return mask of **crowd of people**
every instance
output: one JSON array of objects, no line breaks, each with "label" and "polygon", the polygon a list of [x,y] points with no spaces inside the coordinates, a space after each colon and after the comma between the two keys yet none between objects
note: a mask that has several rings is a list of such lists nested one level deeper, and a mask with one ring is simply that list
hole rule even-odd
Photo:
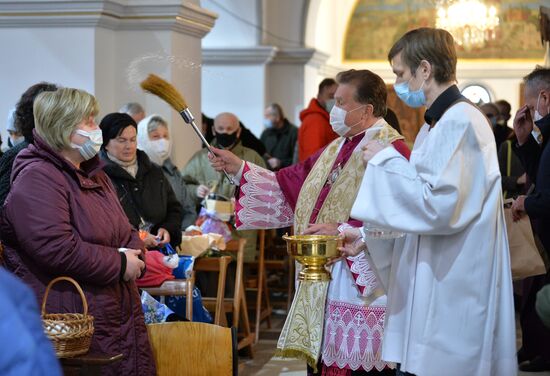
[{"label": "crowd of people", "polygon": [[[395,76],[394,92],[408,107],[426,107],[425,118],[411,151],[400,131],[398,116],[387,108],[387,88],[381,77],[368,70],[347,70],[320,82],[316,98],[300,113],[300,128],[291,123],[277,102],[264,108],[264,129],[259,139],[245,127],[236,115],[227,111],[212,118],[202,115],[203,131],[215,154],[199,149],[184,166],[178,166],[169,158],[179,143],[171,137],[170,122],[132,102],[96,121],[100,107],[95,97],[84,91],[41,81],[24,91],[7,121],[8,147],[0,157],[0,239],[3,246],[0,295],[5,303],[0,310],[21,335],[20,340],[0,356],[0,374],[23,374],[29,369],[44,369],[43,374],[61,374],[51,347],[41,332],[36,303],[43,300],[46,285],[56,276],[70,276],[83,287],[95,328],[90,351],[105,354],[124,354],[123,361],[104,367],[104,375],[154,375],[155,365],[148,339],[137,283],[147,272],[146,251],[181,244],[182,232],[197,221],[202,201],[210,197],[237,200],[232,237],[246,239],[245,261],[255,260],[257,229],[293,227],[297,234],[341,235],[345,241],[340,259],[330,260],[331,282],[300,282],[278,344],[278,354],[306,359],[310,375],[516,375],[518,367],[527,372],[550,370],[550,273],[534,276],[513,285],[503,205],[504,199],[513,199],[512,210],[515,221],[528,214],[544,255],[550,250],[550,233],[545,232],[550,210],[550,68],[538,67],[524,78],[524,104],[512,119],[510,104],[504,100],[476,105],[464,98],[456,84],[457,57],[452,36],[442,29],[422,28],[406,32],[393,46],[387,56]],[[83,303],[72,286],[61,283],[51,290],[46,307],[51,312],[81,312]],[[397,239],[372,240],[365,223],[405,234]],[[515,301],[520,316],[522,347],[516,352]],[[232,176],[233,185],[224,177],[223,170]],[[20,352],[23,345],[36,351]]]}]

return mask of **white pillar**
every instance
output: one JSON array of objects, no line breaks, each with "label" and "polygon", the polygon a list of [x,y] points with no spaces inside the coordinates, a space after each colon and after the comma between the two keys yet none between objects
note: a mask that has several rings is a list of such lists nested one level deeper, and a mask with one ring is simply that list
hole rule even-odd
[{"label": "white pillar", "polygon": [[237,115],[244,125],[259,137],[262,130],[263,110],[266,102],[267,84],[266,80],[267,70],[267,65],[276,53],[276,48],[270,46],[249,48],[211,48],[203,50],[203,100],[204,104],[203,111],[207,116],[213,117],[222,112],[231,112]]},{"label": "white pillar", "polygon": [[310,98],[316,94],[319,81],[319,70],[329,56],[313,48],[309,48],[304,45],[306,15],[309,7],[309,0],[218,0],[216,4],[205,0],[203,4],[219,14],[219,19],[214,30],[203,41],[203,95],[204,111],[209,117],[225,111],[233,112],[259,137],[263,129],[263,112],[266,105],[272,102],[281,104],[291,122],[299,125],[298,114],[307,104]]},{"label": "white pillar", "polygon": [[[147,73],[156,73],[175,85],[184,95],[193,113],[200,116],[201,108],[201,40],[214,25],[216,14],[200,7],[199,1],[167,0],[158,1],[152,0],[65,1],[61,2],[39,0],[22,2],[0,0],[0,43],[5,51],[1,59],[0,80],[4,89],[0,92],[0,120],[13,107],[23,91],[31,85],[41,81],[48,81],[67,87],[74,87],[86,90],[95,95],[100,104],[100,118],[106,114],[117,110],[124,102],[137,101],[144,105],[148,113],[159,113],[171,123],[175,145],[172,158],[181,168],[194,152],[200,148],[200,143],[178,114],[157,98],[143,93],[137,86],[138,78],[144,78]],[[128,81],[128,69],[132,66],[137,66],[136,74],[131,75],[136,81]]]}]

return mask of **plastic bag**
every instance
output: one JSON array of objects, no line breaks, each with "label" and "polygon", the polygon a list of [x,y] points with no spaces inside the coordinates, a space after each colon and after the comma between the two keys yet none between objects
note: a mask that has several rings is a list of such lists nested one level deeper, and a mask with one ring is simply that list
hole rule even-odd
[{"label": "plastic bag", "polygon": [[165,322],[168,316],[175,313],[168,306],[159,302],[155,298],[145,291],[142,291],[141,296],[142,309],[144,314],[145,323],[147,324],[160,323]]},{"label": "plastic bag", "polygon": [[177,260],[177,265],[173,268],[172,273],[175,278],[180,279],[186,279],[190,278],[193,269],[195,257],[191,256],[187,256],[183,255],[179,257],[176,252],[170,244],[166,244],[166,246],[160,250],[165,256],[170,258],[172,263],[173,261],[175,265],[175,260]]},{"label": "plastic bag", "polygon": [[[206,308],[202,305],[202,297],[200,291],[197,287],[194,287],[193,292],[193,322],[199,322],[212,323],[213,319],[211,315]],[[182,296],[166,296],[165,301],[167,306],[180,316],[185,317],[186,307],[186,297]]]}]

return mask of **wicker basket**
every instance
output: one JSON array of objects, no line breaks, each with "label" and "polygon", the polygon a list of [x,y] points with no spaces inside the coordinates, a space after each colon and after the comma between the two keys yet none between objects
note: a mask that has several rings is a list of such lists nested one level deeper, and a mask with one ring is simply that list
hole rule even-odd
[{"label": "wicker basket", "polygon": [[[88,352],[94,330],[93,323],[93,317],[88,314],[88,307],[86,299],[82,290],[78,283],[73,279],[69,277],[58,277],[51,281],[48,285],[45,292],[42,305],[41,312],[44,329],[47,336],[53,343],[56,354],[58,358],[66,358],[84,354]],[[82,298],[83,306],[83,314],[77,313],[47,314],[45,310],[47,298],[50,290],[54,284],[63,280],[70,282],[74,285]]]}]

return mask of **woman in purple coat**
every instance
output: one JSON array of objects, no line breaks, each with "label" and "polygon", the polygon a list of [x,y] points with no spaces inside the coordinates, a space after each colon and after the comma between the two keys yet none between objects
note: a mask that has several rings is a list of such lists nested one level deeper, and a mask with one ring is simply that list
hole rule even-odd
[{"label": "woman in purple coat", "polygon": [[[124,360],[103,369],[103,375],[155,375],[155,369],[135,280],[140,276],[144,267],[143,254],[144,245],[130,225],[119,203],[116,192],[103,170],[97,153],[102,143],[102,134],[94,119],[98,112],[97,103],[94,97],[81,90],[65,88],[52,92],[44,92],[37,97],[34,104],[34,114],[36,126],[34,144],[19,153],[13,166],[11,188],[0,219],[0,234],[5,247],[5,265],[34,290],[39,302],[43,299],[45,288],[49,281],[58,276],[69,276],[77,280],[85,292],[90,314],[94,316],[94,333],[90,352],[108,355],[124,354]],[[71,285],[59,283],[54,286],[48,297],[47,313],[83,312],[81,298]]]}]

